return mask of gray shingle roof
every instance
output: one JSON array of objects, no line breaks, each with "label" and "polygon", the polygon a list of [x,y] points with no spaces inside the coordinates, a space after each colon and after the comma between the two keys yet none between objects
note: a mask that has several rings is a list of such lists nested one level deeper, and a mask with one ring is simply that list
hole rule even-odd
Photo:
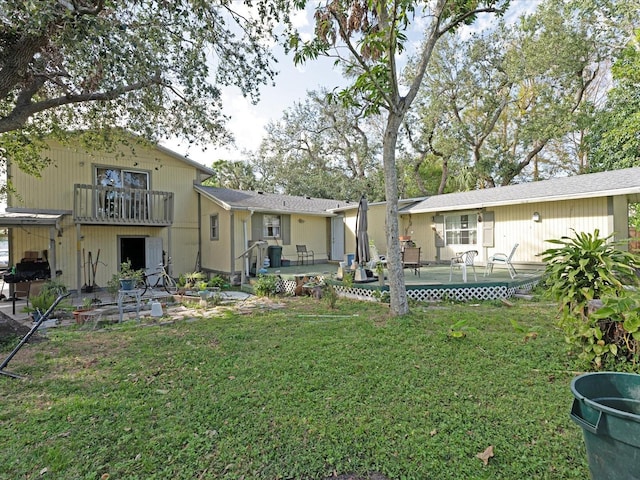
[{"label": "gray shingle roof", "polygon": [[524,203],[543,202],[628,194],[640,195],[640,168],[630,168],[618,170],[558,178],[543,181],[464,192],[431,196],[412,206],[402,209],[400,213],[414,213],[474,209],[486,207]]},{"label": "gray shingle roof", "polygon": [[348,206],[348,202],[344,201],[285,195],[254,191],[245,191],[213,187],[196,186],[197,189],[227,210],[251,210],[263,212],[290,213],[297,213],[313,215],[331,216],[335,215],[328,210]]}]

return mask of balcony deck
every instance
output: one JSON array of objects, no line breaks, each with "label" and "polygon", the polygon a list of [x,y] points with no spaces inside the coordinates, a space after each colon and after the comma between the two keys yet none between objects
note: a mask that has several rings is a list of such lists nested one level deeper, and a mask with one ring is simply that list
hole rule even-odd
[{"label": "balcony deck", "polygon": [[173,224],[174,216],[174,192],[167,192],[142,189],[122,188],[81,184],[75,184],[74,189],[74,207],[73,212],[74,222],[82,224],[121,225],[136,225],[169,226]]}]

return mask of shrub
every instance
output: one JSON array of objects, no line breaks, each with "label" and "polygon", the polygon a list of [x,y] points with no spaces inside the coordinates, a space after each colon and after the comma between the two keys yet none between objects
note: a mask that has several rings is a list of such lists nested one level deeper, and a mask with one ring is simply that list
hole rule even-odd
[{"label": "shrub", "polygon": [[216,288],[222,288],[220,289],[228,288],[230,287],[229,283],[221,276],[217,275],[208,280],[208,286]]},{"label": "shrub", "polygon": [[[638,301],[626,293],[625,286],[638,285],[638,278],[635,273],[640,264],[635,255],[617,248],[622,242],[611,241],[612,236],[601,238],[597,229],[593,233],[575,233],[574,238],[563,237],[559,240],[548,240],[561,247],[546,250],[540,255],[547,264],[545,271],[548,292],[560,305],[560,325],[569,344],[580,351],[579,358],[598,370],[604,363],[613,369],[614,365],[637,360],[637,345],[627,344],[627,340],[634,339],[637,328],[630,330],[624,329],[636,322],[625,317],[625,311]],[[606,308],[596,311],[593,307],[593,300],[602,300]]]},{"label": "shrub", "polygon": [[342,281],[344,286],[347,288],[349,288],[353,287],[354,281],[354,273],[351,271],[348,271],[344,272]]},{"label": "shrub", "polygon": [[257,296],[275,296],[277,293],[277,289],[278,277],[274,275],[266,275],[260,274],[257,279],[254,285],[254,290]]},{"label": "shrub", "polygon": [[545,271],[545,283],[552,297],[560,301],[560,305],[565,314],[583,318],[588,314],[588,302],[621,290],[624,283],[637,283],[635,271],[640,265],[634,254],[615,248],[623,243],[611,241],[612,235],[605,238],[599,237],[599,232],[597,228],[594,233],[575,233],[575,238],[563,237],[559,240],[548,240],[548,242],[562,246],[545,250],[542,254],[542,258],[547,264]]},{"label": "shrub", "polygon": [[639,362],[640,346],[640,292],[633,290],[624,291],[618,296],[613,296],[603,299],[603,306],[592,312],[590,316],[591,320],[595,321],[595,326],[588,328],[583,335],[587,341],[582,354],[584,360],[594,363],[599,368],[602,364],[611,369],[626,369],[627,365],[634,371]]},{"label": "shrub", "polygon": [[202,272],[197,271],[181,274],[177,283],[179,287],[183,287],[188,290],[194,289],[198,283],[202,281],[206,281],[206,275]]},{"label": "shrub", "polygon": [[323,295],[326,299],[330,309],[335,309],[338,297],[338,293],[333,285],[328,283],[323,285]]},{"label": "shrub", "polygon": [[[24,308],[24,311],[29,313],[38,311],[43,314],[51,307],[60,295],[65,295],[68,291],[66,286],[57,280],[51,279],[44,282],[38,294],[30,297],[30,306]],[[67,302],[61,301],[55,309],[62,311],[70,309],[70,304]]]}]

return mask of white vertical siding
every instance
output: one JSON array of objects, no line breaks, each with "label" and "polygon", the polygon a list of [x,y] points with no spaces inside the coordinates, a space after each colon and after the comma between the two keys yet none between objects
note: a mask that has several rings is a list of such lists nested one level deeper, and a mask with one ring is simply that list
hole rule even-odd
[{"label": "white vertical siding", "polygon": [[[563,236],[573,236],[572,229],[578,232],[592,232],[598,228],[602,236],[610,235],[607,198],[592,198],[590,199],[526,204],[495,208],[495,247],[486,249],[484,254],[489,256],[497,252],[509,253],[515,243],[520,243],[514,259],[518,262],[540,262],[539,253],[552,246],[547,240],[552,239],[557,239]],[[532,218],[534,212],[538,212],[540,216],[540,222],[535,222]]]}]

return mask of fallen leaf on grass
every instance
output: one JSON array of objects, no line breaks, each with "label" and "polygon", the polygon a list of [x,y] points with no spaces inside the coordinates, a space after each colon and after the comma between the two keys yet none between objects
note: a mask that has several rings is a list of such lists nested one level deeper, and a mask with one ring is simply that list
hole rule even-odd
[{"label": "fallen leaf on grass", "polygon": [[493,446],[489,446],[482,452],[477,454],[476,457],[482,460],[485,466],[489,464],[489,458],[494,457],[494,455]]}]

